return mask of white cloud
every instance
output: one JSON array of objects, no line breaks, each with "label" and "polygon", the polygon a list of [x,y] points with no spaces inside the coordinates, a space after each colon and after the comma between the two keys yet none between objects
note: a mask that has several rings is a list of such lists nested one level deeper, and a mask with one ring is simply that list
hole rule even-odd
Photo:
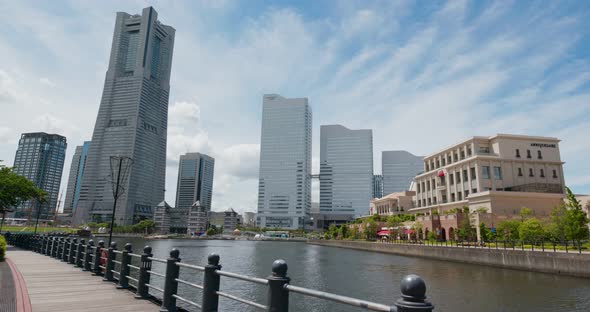
[{"label": "white cloud", "polygon": [[41,78],[40,78],[39,82],[50,87],[55,87],[56,85],[55,83],[48,78],[44,77],[43,77]]}]

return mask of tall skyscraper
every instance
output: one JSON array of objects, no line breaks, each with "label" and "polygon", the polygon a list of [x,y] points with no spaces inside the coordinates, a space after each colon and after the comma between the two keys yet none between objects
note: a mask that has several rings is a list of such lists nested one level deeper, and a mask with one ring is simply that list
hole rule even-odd
[{"label": "tall skyscraper", "polygon": [[340,125],[322,125],[320,129],[320,213],[327,214],[346,214],[359,216],[368,214],[370,200],[373,196],[373,157],[372,130],[365,129],[361,130],[352,130]]},{"label": "tall skyscraper", "polygon": [[424,171],[424,162],[422,156],[416,156],[406,151],[383,151],[382,156],[383,192],[384,196],[391,193],[404,191],[408,189],[414,177],[419,173]]},{"label": "tall skyscraper", "polygon": [[76,208],[79,196],[81,185],[82,178],[86,164],[87,154],[90,143],[89,141],[85,141],[82,146],[77,146],[71,163],[70,170],[66,192],[66,196],[64,204],[64,208],[63,212],[70,220]]},{"label": "tall skyscraper", "polygon": [[41,204],[35,201],[28,201],[20,205],[15,210],[14,217],[36,219],[38,211],[40,219],[47,219],[54,216],[55,211],[57,204],[65,156],[65,152],[67,147],[66,138],[60,135],[40,132],[36,133],[22,133],[19,143],[14,162],[14,172],[26,178],[31,181],[39,188],[46,192],[46,202]]},{"label": "tall skyscraper", "polygon": [[273,94],[263,96],[263,110],[261,136],[261,142],[257,223],[262,227],[272,227],[296,229],[303,228],[310,215],[311,201],[311,155],[312,133],[312,113],[307,98],[299,98],[289,99]]},{"label": "tall skyscraper", "polygon": [[373,178],[373,198],[379,198],[383,197],[383,175],[374,175]]},{"label": "tall skyscraper", "polygon": [[180,156],[179,169],[178,173],[176,199],[176,209],[189,209],[196,201],[200,201],[200,206],[204,207],[206,211],[211,211],[211,206],[215,159],[207,155],[199,153],[188,153]]},{"label": "tall skyscraper", "polygon": [[157,13],[151,6],[142,10],[142,15],[132,15],[121,12],[117,12],[109,65],[105,80],[103,93],[88,155],[87,164],[83,177],[77,209],[75,223],[110,220],[113,207],[112,181],[117,177],[111,173],[110,156],[130,157],[133,161],[129,176],[122,187],[124,194],[118,198],[115,219],[116,224],[130,224],[142,219],[152,217],[152,208],[164,200],[169,86],[175,29],[159,22],[157,18]]}]

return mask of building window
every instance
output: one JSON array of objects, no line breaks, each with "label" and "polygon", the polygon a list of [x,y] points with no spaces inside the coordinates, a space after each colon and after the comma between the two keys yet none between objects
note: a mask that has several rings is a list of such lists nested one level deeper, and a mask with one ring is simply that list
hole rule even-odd
[{"label": "building window", "polygon": [[521,177],[523,176],[523,173],[522,168],[518,168],[518,176]]},{"label": "building window", "polygon": [[459,171],[458,173],[457,171],[456,176],[457,183],[460,183],[461,181],[461,176]]},{"label": "building window", "polygon": [[490,179],[490,167],[488,166],[482,166],[482,178],[485,179]]},{"label": "building window", "polygon": [[440,161],[438,160],[436,160],[436,168],[440,168]]},{"label": "building window", "polygon": [[432,190],[431,189],[430,180],[426,182],[427,190],[428,191]]},{"label": "building window", "polygon": [[466,199],[469,195],[469,190],[464,191],[465,195],[464,196]]},{"label": "building window", "polygon": [[453,185],[454,183],[454,175],[451,173],[449,176],[449,181],[450,185]]},{"label": "building window", "polygon": [[476,169],[475,167],[471,167],[470,169],[471,173],[471,178],[473,182],[474,179],[475,181],[477,177],[476,176]]},{"label": "building window", "polygon": [[534,177],[534,172],[533,168],[529,168],[529,177]]},{"label": "building window", "polygon": [[538,159],[543,159],[542,154],[543,153],[539,150],[537,154],[538,154]]},{"label": "building window", "polygon": [[468,182],[468,172],[465,168],[465,170],[463,170],[463,180],[464,182]]},{"label": "building window", "polygon": [[459,201],[463,200],[462,199],[462,193],[460,192],[458,192],[457,195]]},{"label": "building window", "polygon": [[473,189],[472,190],[472,194],[473,194],[477,193],[477,189],[475,188]]},{"label": "building window", "polygon": [[447,161],[449,164],[452,163],[452,157],[449,155],[448,154]]},{"label": "building window", "polygon": [[445,166],[446,164],[446,158],[442,158],[442,166]]},{"label": "building window", "polygon": [[527,150],[527,157],[528,159],[532,158],[531,153],[531,151],[529,150]]},{"label": "building window", "polygon": [[502,180],[502,172],[501,167],[494,167],[494,178],[497,180]]},{"label": "building window", "polygon": [[516,158],[520,158],[521,157],[520,154],[520,150],[518,149],[516,149]]},{"label": "building window", "polygon": [[454,202],[455,200],[455,193],[451,193],[451,202]]},{"label": "building window", "polygon": [[544,178],[545,177],[544,170],[545,169],[540,169],[540,177]]},{"label": "building window", "polygon": [[558,172],[554,169],[553,171],[552,169],[553,174],[553,178],[558,178],[557,173]]},{"label": "building window", "polygon": [[463,151],[460,152],[461,160],[465,159],[465,152]]},{"label": "building window", "polygon": [[418,183],[417,186],[417,192],[420,193],[420,183]]},{"label": "building window", "polygon": [[472,151],[470,147],[468,147],[467,151],[467,155],[468,157],[472,156]]},{"label": "building window", "polygon": [[455,163],[458,159],[458,156],[455,152],[453,156]]}]

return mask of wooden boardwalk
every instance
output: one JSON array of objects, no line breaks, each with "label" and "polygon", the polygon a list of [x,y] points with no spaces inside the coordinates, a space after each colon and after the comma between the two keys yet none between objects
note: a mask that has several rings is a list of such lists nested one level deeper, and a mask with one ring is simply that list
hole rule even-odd
[{"label": "wooden boardwalk", "polygon": [[115,283],[102,281],[102,277],[93,276],[88,272],[84,272],[77,268],[53,258],[29,251],[14,249],[8,251],[7,255],[14,263],[24,278],[32,306],[33,312],[42,311],[118,311],[159,311],[159,306],[146,300],[138,300],[134,298],[134,292],[116,289]]}]

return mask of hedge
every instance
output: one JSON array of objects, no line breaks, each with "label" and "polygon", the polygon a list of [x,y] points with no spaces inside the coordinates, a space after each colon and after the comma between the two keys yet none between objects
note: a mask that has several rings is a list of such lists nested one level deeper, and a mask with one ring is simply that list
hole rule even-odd
[{"label": "hedge", "polygon": [[0,262],[4,261],[4,257],[6,252],[7,244],[5,239],[4,236],[0,235]]}]

